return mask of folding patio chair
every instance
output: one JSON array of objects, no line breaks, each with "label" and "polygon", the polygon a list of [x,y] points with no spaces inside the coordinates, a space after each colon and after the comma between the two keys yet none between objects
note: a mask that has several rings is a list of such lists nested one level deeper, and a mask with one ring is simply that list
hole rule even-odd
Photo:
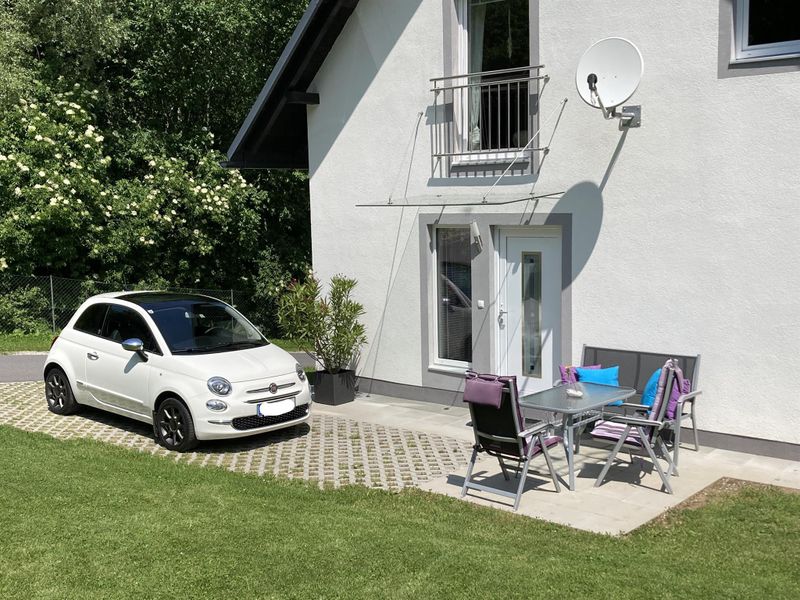
[{"label": "folding patio chair", "polygon": [[[493,378],[502,383],[502,393],[495,401],[479,397],[471,397],[466,392],[464,400],[468,403],[475,440],[461,495],[465,496],[469,488],[497,494],[514,499],[514,510],[517,510],[524,487],[531,460],[540,454],[544,455],[556,492],[560,492],[559,482],[547,449],[562,442],[562,437],[545,435],[551,426],[548,422],[541,422],[523,431],[524,420],[518,402],[518,394],[515,377],[484,376],[478,376],[485,379]],[[497,458],[505,480],[510,480],[505,460],[516,462],[516,476],[520,479],[516,493],[474,482],[471,478],[478,454],[482,452]]]},{"label": "folding patio chair", "polygon": [[[591,432],[592,437],[600,440],[616,442],[605,464],[594,485],[597,487],[601,485],[617,455],[624,446],[633,459],[633,453],[647,453],[661,479],[666,493],[673,494],[669,479],[672,474],[677,474],[675,460],[670,454],[664,439],[664,433],[675,427],[679,428],[683,407],[683,402],[688,396],[694,397],[699,391],[679,396],[675,419],[668,419],[666,413],[673,386],[678,385],[675,367],[672,360],[668,360],[663,368],[660,376],[655,400],[651,408],[638,404],[625,403],[621,407],[639,412],[639,415],[621,414],[608,415],[607,419],[599,421]],[[669,467],[665,473],[658,460],[657,453],[662,455]],[[676,443],[672,447],[677,457],[679,443]]]}]

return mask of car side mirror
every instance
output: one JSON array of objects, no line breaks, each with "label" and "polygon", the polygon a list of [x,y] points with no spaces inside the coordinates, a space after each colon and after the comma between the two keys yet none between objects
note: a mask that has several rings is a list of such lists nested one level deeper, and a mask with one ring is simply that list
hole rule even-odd
[{"label": "car side mirror", "polygon": [[147,361],[148,359],[144,351],[144,345],[141,339],[137,338],[131,338],[123,341],[122,346],[125,350],[137,353],[143,361]]}]

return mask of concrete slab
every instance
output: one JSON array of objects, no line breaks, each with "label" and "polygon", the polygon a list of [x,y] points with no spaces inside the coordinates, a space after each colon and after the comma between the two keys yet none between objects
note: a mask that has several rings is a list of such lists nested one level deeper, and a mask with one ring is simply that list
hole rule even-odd
[{"label": "concrete slab", "polygon": [[[566,457],[561,447],[552,452],[555,467],[561,477],[562,491],[556,494],[543,458],[533,462],[517,513],[589,531],[618,535],[632,531],[687,499],[722,477],[734,477],[800,489],[800,465],[796,462],[717,449],[704,449],[697,453],[687,445],[681,450],[679,476],[671,478],[672,495],[663,492],[661,482],[649,459],[621,454],[600,487],[593,487],[611,447],[599,446],[586,439],[576,459],[576,492],[567,491],[564,481],[567,471]],[[434,432],[468,441],[472,440],[468,409],[463,406],[448,406],[373,395],[357,398],[356,402],[336,407],[316,406],[319,412],[391,426]],[[420,489],[460,498],[467,463],[461,469],[419,484]],[[486,483],[510,491],[515,491],[518,480],[504,481],[496,459],[483,457],[475,466],[476,477]],[[513,500],[497,495],[470,490],[464,500],[502,510],[513,510]]]}]

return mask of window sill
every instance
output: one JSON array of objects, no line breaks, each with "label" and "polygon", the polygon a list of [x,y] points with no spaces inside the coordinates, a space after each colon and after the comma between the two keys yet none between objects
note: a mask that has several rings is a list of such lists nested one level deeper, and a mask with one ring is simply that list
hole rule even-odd
[{"label": "window sill", "polygon": [[523,168],[529,164],[531,158],[526,154],[520,156],[520,150],[513,152],[488,153],[475,156],[454,158],[451,165],[452,168],[481,166],[482,167],[493,166],[506,167],[513,162]]},{"label": "window sill", "polygon": [[800,51],[788,54],[780,54],[764,56],[746,57],[736,58],[738,57],[732,57],[729,62],[730,65],[734,65],[749,64],[778,61],[792,59],[796,59],[800,58]]},{"label": "window sill", "polygon": [[432,364],[428,364],[428,371],[433,372],[451,375],[458,375],[463,377],[465,373],[471,366],[469,363],[464,363],[463,366]]}]

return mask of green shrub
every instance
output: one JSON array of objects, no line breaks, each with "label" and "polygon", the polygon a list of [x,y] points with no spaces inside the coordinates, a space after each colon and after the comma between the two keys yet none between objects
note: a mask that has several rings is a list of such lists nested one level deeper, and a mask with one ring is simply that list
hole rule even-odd
[{"label": "green shrub", "polygon": [[21,287],[0,295],[0,332],[7,333],[22,333],[26,334],[43,333],[50,330],[50,324],[47,319],[48,309],[48,301],[42,291],[36,287]]},{"label": "green shrub", "polygon": [[359,317],[364,314],[363,306],[352,299],[351,294],[357,283],[356,280],[339,275],[332,277],[328,297],[323,297],[319,281],[312,275],[303,283],[293,283],[286,294],[281,297],[279,303],[279,321],[288,337],[295,339],[302,350],[313,353],[326,371],[334,374],[357,363],[361,346],[367,342],[364,325],[359,322]]}]

